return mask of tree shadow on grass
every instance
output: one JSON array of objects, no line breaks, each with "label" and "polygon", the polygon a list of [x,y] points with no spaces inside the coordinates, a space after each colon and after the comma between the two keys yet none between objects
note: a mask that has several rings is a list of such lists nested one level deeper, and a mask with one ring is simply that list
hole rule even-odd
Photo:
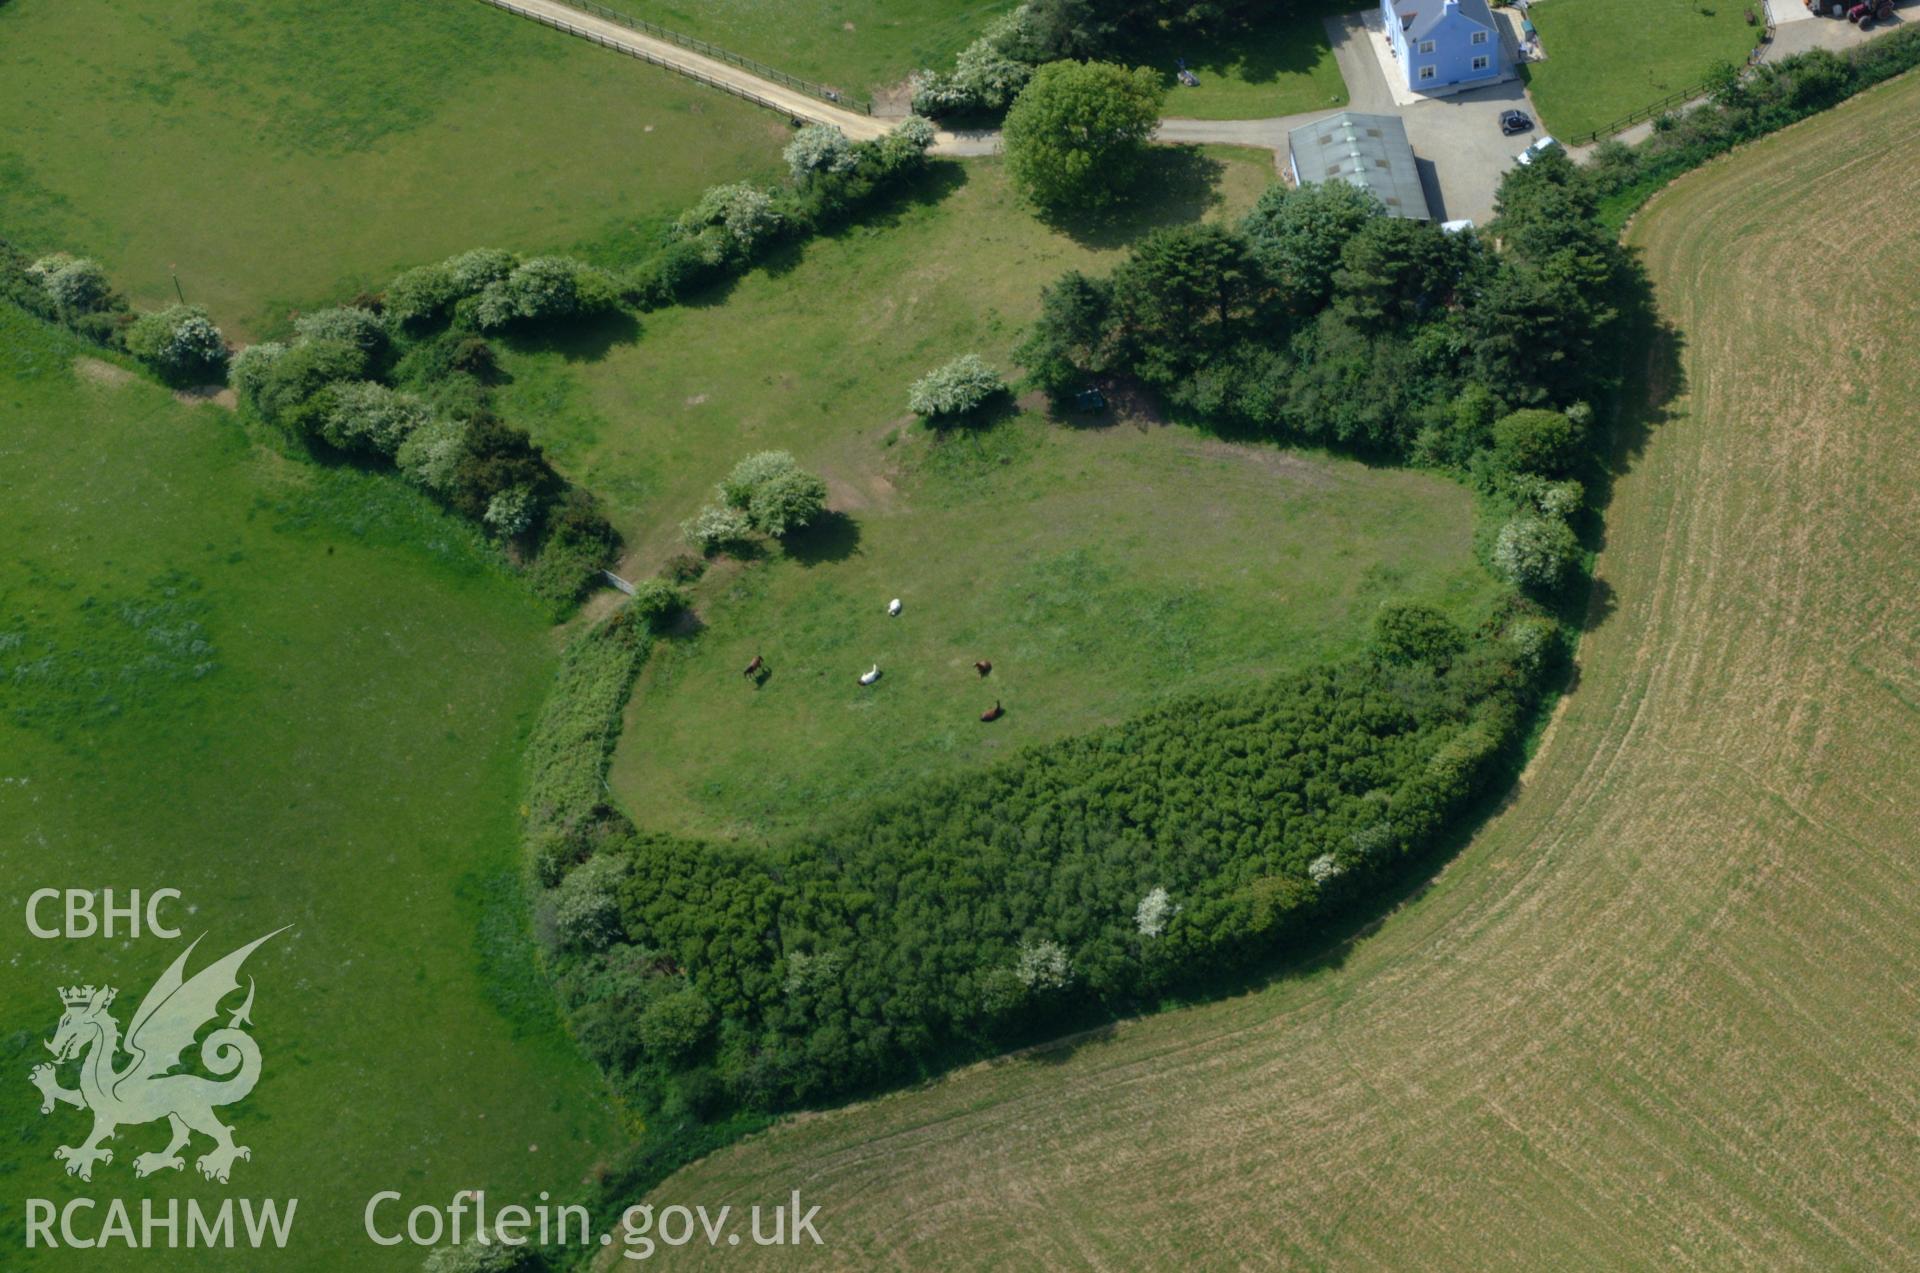
[{"label": "tree shadow on grass", "polygon": [[858,552],[861,539],[860,523],[842,511],[830,510],[805,528],[788,534],[781,542],[786,556],[804,567],[847,560]]},{"label": "tree shadow on grass", "polygon": [[1179,115],[1181,86],[1176,76],[1181,58],[1205,85],[1209,78],[1229,77],[1254,86],[1274,84],[1284,76],[1310,74],[1330,50],[1321,21],[1325,16],[1342,14],[1359,7],[1350,0],[1311,0],[1246,23],[1223,24],[1220,29],[1206,33],[1190,31],[1160,33],[1152,39],[1138,38],[1128,42],[1113,59],[1127,65],[1146,65],[1160,74],[1163,85],[1168,89],[1167,114]]},{"label": "tree shadow on grass", "polygon": [[526,354],[557,353],[568,363],[599,362],[615,346],[635,343],[643,330],[638,318],[628,310],[617,309],[573,322],[557,323],[538,331],[508,334],[503,343],[514,352]]},{"label": "tree shadow on grass", "polygon": [[1191,145],[1152,146],[1143,159],[1141,171],[1127,202],[1094,212],[1048,214],[1041,219],[1085,248],[1102,249],[1123,247],[1155,229],[1194,222],[1223,202],[1218,186],[1227,165]]}]

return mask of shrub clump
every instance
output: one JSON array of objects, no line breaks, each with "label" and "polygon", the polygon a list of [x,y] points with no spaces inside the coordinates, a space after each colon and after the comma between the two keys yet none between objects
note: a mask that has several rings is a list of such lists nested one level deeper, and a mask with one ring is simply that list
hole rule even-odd
[{"label": "shrub clump", "polygon": [[682,527],[687,540],[703,551],[710,552],[746,541],[755,533],[777,538],[801,529],[818,520],[826,511],[827,489],[824,480],[801,469],[792,455],[784,450],[755,453],[740,461],[716,489],[716,500]]},{"label": "shrub clump", "polygon": [[618,303],[618,289],[611,275],[570,258],[546,255],[518,264],[509,274],[486,285],[471,310],[474,325],[483,331],[495,331],[514,324],[540,323],[588,316],[614,309]]},{"label": "shrub clump", "polygon": [[638,582],[628,605],[635,617],[651,631],[660,632],[670,625],[687,607],[686,595],[678,587],[664,579],[652,578]]},{"label": "shrub clump", "polygon": [[1005,392],[1007,386],[1000,374],[977,355],[969,352],[954,359],[916,381],[910,388],[908,404],[911,410],[931,422],[951,420],[974,412],[991,399]]},{"label": "shrub clump", "polygon": [[139,316],[125,332],[126,351],[150,365],[161,378],[171,383],[185,383],[197,380],[218,380],[224,373],[227,355],[224,338],[202,307],[178,304]]},{"label": "shrub clump", "polygon": [[1494,564],[1510,582],[1526,590],[1538,593],[1549,593],[1559,588],[1568,577],[1577,561],[1579,550],[1576,538],[1567,523],[1557,518],[1523,513],[1509,520],[1500,530],[1493,553]]},{"label": "shrub clump", "polygon": [[311,341],[335,341],[353,346],[372,359],[380,358],[388,349],[389,339],[387,328],[381,317],[368,309],[356,306],[337,306],[300,315],[294,322],[295,329],[301,339]]},{"label": "shrub clump", "polygon": [[107,308],[114,292],[104,269],[97,261],[64,253],[54,253],[33,262],[26,270],[27,276],[38,283],[63,315],[77,316]]},{"label": "shrub clump", "polygon": [[339,450],[392,458],[418,429],[431,418],[425,403],[412,394],[398,392],[374,381],[335,383],[330,390],[330,403],[319,425],[320,436]]},{"label": "shrub clump", "polygon": [[842,173],[852,171],[858,164],[858,156],[842,130],[831,124],[816,123],[801,127],[782,153],[793,179],[804,183],[818,173]]}]

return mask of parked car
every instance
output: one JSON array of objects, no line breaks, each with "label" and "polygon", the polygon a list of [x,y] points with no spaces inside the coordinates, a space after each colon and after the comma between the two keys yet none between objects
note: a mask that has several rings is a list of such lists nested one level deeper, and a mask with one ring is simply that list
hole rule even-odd
[{"label": "parked car", "polygon": [[1442,222],[1439,228],[1444,232],[1450,234],[1456,234],[1468,232],[1475,229],[1475,222],[1470,219],[1455,219]]},{"label": "parked car", "polygon": [[1510,109],[1502,113],[1499,121],[1503,135],[1513,135],[1530,131],[1534,128],[1534,122],[1530,116],[1524,112]]},{"label": "parked car", "polygon": [[1516,157],[1516,162],[1523,166],[1531,164],[1536,159],[1554,149],[1558,146],[1558,142],[1550,136],[1543,136],[1532,143]]}]

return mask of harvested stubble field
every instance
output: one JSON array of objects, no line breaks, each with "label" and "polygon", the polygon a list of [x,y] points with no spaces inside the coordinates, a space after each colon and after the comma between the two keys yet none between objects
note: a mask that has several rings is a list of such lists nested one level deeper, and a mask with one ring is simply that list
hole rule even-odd
[{"label": "harvested stubble field", "polygon": [[1419,897],[1336,956],[1257,992],[1137,1023],[1041,1056],[980,1066],[925,1089],[789,1124],[688,1169],[655,1193],[654,1203],[767,1203],[798,1187],[819,1212],[826,1262],[924,1268],[1279,1264],[1318,1267],[1899,1267],[1920,1250],[1920,1037],[1920,765],[1920,564],[1913,545],[1920,462],[1912,445],[1920,378],[1910,319],[1920,286],[1920,136],[1904,125],[1920,107],[1920,78],[1911,77],[1690,176],[1655,201],[1631,230],[1675,334],[1656,342],[1645,371],[1651,405],[1623,446],[1580,678],[1513,800]]}]

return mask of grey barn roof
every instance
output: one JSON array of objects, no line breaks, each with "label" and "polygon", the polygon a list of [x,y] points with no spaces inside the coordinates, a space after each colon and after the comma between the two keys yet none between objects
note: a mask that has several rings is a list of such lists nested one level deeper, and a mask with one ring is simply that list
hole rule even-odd
[{"label": "grey barn roof", "polygon": [[[1394,0],[1393,9],[1404,20],[1406,37],[1410,40],[1417,40],[1424,37],[1438,21],[1445,11],[1447,0]],[[1458,0],[1458,9],[1465,16],[1491,30],[1496,30],[1493,17],[1486,0]]]},{"label": "grey barn roof", "polygon": [[1419,220],[1432,220],[1405,127],[1398,117],[1345,112],[1289,131],[1289,148],[1296,179],[1303,184],[1342,180],[1373,192],[1392,215]]}]

